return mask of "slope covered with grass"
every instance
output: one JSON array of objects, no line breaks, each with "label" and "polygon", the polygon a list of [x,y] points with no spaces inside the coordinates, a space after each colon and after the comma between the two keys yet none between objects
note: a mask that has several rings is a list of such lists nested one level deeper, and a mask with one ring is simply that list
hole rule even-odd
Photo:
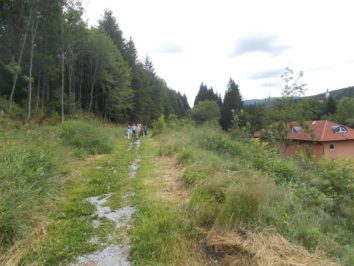
[{"label": "slope covered with grass", "polygon": [[[78,158],[85,158],[88,154],[105,153],[113,150],[115,143],[114,138],[116,132],[97,121],[89,121],[74,120],[56,125],[40,125],[33,123],[26,124],[7,118],[1,117],[0,122],[0,228],[0,254],[6,256],[23,246],[25,241],[38,231],[42,224],[48,222],[48,215],[53,211],[52,206],[62,192],[63,186],[68,175],[83,162]],[[82,145],[76,145],[75,139],[78,134]],[[102,127],[106,127],[103,131]]]},{"label": "slope covered with grass", "polygon": [[[239,259],[240,255],[237,250],[244,249],[245,254],[251,259],[257,257],[255,252],[236,245],[235,236],[247,238],[252,235],[270,230],[274,232],[275,239],[278,233],[291,242],[304,247],[316,257],[318,262],[324,259],[318,254],[327,254],[347,265],[352,265],[354,261],[353,208],[353,162],[338,162],[328,161],[314,162],[300,155],[287,158],[280,157],[276,151],[265,143],[252,140],[248,141],[233,139],[221,131],[207,125],[195,127],[188,122],[174,122],[169,127],[169,131],[159,136],[160,147],[158,152],[162,155],[175,156],[184,167],[183,180],[191,191],[187,212],[193,225],[200,232],[199,239],[212,254],[230,263]],[[307,259],[315,264],[316,258]],[[306,258],[302,261],[298,263],[306,262]]]}]

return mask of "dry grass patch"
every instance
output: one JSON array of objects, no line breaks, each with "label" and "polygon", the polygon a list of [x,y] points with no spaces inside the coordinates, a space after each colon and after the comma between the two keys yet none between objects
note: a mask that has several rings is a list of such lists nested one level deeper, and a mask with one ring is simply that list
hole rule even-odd
[{"label": "dry grass patch", "polygon": [[152,195],[153,199],[157,201],[167,201],[173,203],[186,203],[189,197],[189,193],[184,184],[182,179],[183,173],[183,168],[179,165],[177,165],[175,157],[168,157],[164,156],[158,158],[158,164],[156,176],[157,176],[156,180],[150,180],[150,182],[154,183],[153,187],[156,187],[156,191]]},{"label": "dry grass patch", "polygon": [[244,229],[240,229],[236,232],[210,231],[204,242],[206,248],[214,259],[215,259],[222,265],[239,265],[248,266],[246,265],[259,266],[283,265],[290,266],[307,266],[318,265],[329,266],[340,265],[339,263],[328,258],[325,253],[321,251],[317,251],[314,253],[310,253],[302,247],[291,243],[285,239],[274,230],[268,230],[260,232],[252,232]]}]

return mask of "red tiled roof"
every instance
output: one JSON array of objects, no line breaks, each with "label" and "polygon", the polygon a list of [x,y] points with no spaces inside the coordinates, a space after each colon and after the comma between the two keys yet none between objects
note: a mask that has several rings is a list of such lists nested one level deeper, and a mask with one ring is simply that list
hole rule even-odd
[{"label": "red tiled roof", "polygon": [[[297,127],[298,131],[297,132],[291,131],[289,134],[289,138],[293,140],[312,141],[324,142],[329,141],[335,141],[354,140],[354,129],[339,124],[331,121],[325,120],[319,120],[315,121],[308,121],[304,123],[308,129],[304,130],[304,127],[300,126]],[[347,130],[347,133],[335,133],[335,128],[341,127]],[[290,127],[294,127],[292,122]]]}]

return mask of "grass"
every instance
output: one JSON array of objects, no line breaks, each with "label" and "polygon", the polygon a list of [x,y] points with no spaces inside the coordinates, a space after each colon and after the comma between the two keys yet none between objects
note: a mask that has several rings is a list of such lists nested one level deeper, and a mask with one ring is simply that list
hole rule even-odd
[{"label": "grass", "polygon": [[177,196],[171,195],[163,200],[157,196],[162,191],[166,190],[166,180],[161,170],[166,167],[156,155],[160,152],[156,142],[152,139],[148,139],[143,141],[142,152],[143,160],[136,179],[136,195],[134,201],[135,206],[140,210],[136,214],[134,220],[134,226],[131,232],[132,240],[132,247],[131,254],[133,264],[138,265],[202,265],[203,261],[196,245],[190,240],[189,235],[191,231],[191,226],[182,202],[177,200]]},{"label": "grass", "polygon": [[[88,218],[94,210],[91,205],[81,199],[86,195],[103,191],[108,191],[111,186],[116,189],[121,186],[114,181],[111,174],[95,172],[95,168],[90,169],[83,174],[92,175],[91,179],[76,176],[78,172],[73,171],[84,163],[75,156],[80,148],[73,147],[62,142],[59,137],[64,127],[56,125],[52,126],[33,123],[24,123],[2,116],[0,123],[1,128],[0,137],[0,262],[4,264],[6,260],[22,256],[26,249],[33,248],[35,243],[47,250],[49,252],[28,253],[22,261],[40,261],[46,264],[52,264],[79,252],[75,247],[84,245],[85,240],[90,233],[89,226],[90,222]],[[97,121],[91,122],[86,121],[84,126],[95,127],[100,124],[101,130],[105,127],[105,135],[98,136],[108,136],[111,141],[122,131]],[[95,146],[101,143],[86,140],[91,145],[91,149],[102,152],[107,151]],[[92,136],[83,134],[82,127],[77,127],[83,141]],[[43,244],[38,244],[36,238],[42,239],[43,234],[49,237]],[[85,217],[80,229],[78,217]],[[82,250],[90,250],[94,247],[87,245]],[[80,186],[86,182],[91,182],[92,185]],[[66,239],[67,243],[62,243],[57,239]],[[55,258],[50,255],[53,251],[57,254]],[[69,120],[68,124],[75,125],[78,121],[72,123]],[[110,162],[104,162],[105,166],[110,164]],[[93,182],[96,178],[98,183]],[[75,126],[71,129],[75,131]],[[67,195],[65,191],[70,191]],[[79,179],[81,183],[77,183]]]},{"label": "grass", "polygon": [[218,129],[202,126],[193,129],[191,125],[187,123],[176,125],[172,132],[159,135],[161,145],[159,149],[160,153],[172,156],[177,156],[178,160],[184,167],[183,181],[192,191],[188,208],[190,223],[207,230],[236,231],[242,228],[254,231],[276,228],[279,233],[292,242],[305,247],[311,252],[321,250],[340,260],[346,265],[352,265],[354,258],[353,211],[353,178],[352,166],[348,163],[343,163],[324,161],[318,163],[307,159],[299,155],[292,158],[281,158],[276,151],[263,142],[251,141],[247,144],[231,138]]},{"label": "grass", "polygon": [[45,200],[54,197],[58,191],[58,182],[60,182],[60,176],[65,174],[68,168],[66,166],[71,156],[71,151],[67,147],[63,147],[57,142],[55,142],[57,129],[53,127],[33,128],[25,128],[21,123],[10,121],[6,128],[0,134],[0,221],[0,249],[4,251],[18,240],[23,238],[29,234],[33,225],[37,223],[45,209],[42,205]]},{"label": "grass", "polygon": [[[118,142],[113,153],[102,158],[88,163],[81,171],[81,174],[76,175],[69,179],[65,185],[64,193],[59,198],[51,217],[54,221],[45,234],[38,242],[24,257],[21,263],[27,264],[34,262],[44,265],[58,265],[62,263],[71,261],[79,255],[89,253],[98,249],[102,248],[102,245],[107,245],[108,239],[108,235],[115,235],[114,230],[114,225],[106,219],[100,218],[101,223],[99,227],[95,229],[92,225],[92,220],[98,218],[94,216],[95,208],[86,199],[91,196],[103,195],[109,193],[113,193],[112,198],[105,204],[114,210],[126,203],[120,199],[132,189],[132,181],[128,178],[129,166],[132,162],[134,158],[134,154],[125,152],[127,146],[126,142]],[[100,240],[97,244],[89,242],[94,235],[98,236]],[[119,238],[115,237],[111,242],[119,242]]]},{"label": "grass", "polygon": [[111,136],[101,129],[87,122],[82,121],[78,120],[70,120],[63,123],[60,128],[60,136],[66,144],[73,146],[75,148],[79,149],[80,152],[85,152],[89,154],[93,154],[108,153],[112,152],[114,145],[114,141]]},{"label": "grass", "polygon": [[[95,140],[97,134],[101,138],[107,134],[113,139],[119,135],[123,136],[123,129],[102,125],[99,121],[91,122],[69,121],[64,126],[48,126],[24,125],[13,122],[3,124],[0,119],[0,125],[6,129],[0,132],[0,171],[0,217],[1,251],[5,253],[23,239],[28,239],[15,264],[57,265],[71,262],[79,255],[89,253],[112,243],[122,243],[122,232],[114,229],[114,225],[106,219],[100,218],[101,226],[93,228],[92,221],[99,218],[94,215],[95,208],[86,199],[91,196],[113,193],[106,205],[114,209],[133,203],[138,210],[134,216],[134,225],[130,231],[132,263],[138,265],[206,265],[209,260],[204,253],[204,248],[221,263],[232,263],[240,259],[252,260],[257,252],[252,249],[248,252],[247,241],[252,241],[252,246],[271,251],[273,256],[283,259],[277,252],[286,251],[277,248],[279,243],[300,263],[312,261],[314,251],[317,259],[327,259],[320,251],[340,259],[343,265],[353,265],[353,177],[350,164],[325,161],[319,163],[308,160],[300,156],[283,159],[267,144],[256,142],[245,143],[231,138],[220,130],[201,126],[194,128],[192,124],[175,121],[152,138],[144,138],[139,151],[126,152],[129,145],[128,140],[114,142],[112,153],[104,156],[94,155],[84,162],[78,160],[78,155],[83,156],[104,152],[100,142]],[[138,153],[142,160],[135,179],[129,179],[129,167],[134,161]],[[86,141],[76,137],[69,143],[69,135],[81,135]],[[136,192],[131,200],[123,196],[132,191]],[[95,134],[81,134],[86,126]],[[89,241],[95,235],[99,240],[96,244]],[[297,253],[307,259],[295,258]],[[268,235],[270,228],[276,233]],[[99,132],[91,129],[100,126]],[[256,239],[264,239],[262,244]]]}]

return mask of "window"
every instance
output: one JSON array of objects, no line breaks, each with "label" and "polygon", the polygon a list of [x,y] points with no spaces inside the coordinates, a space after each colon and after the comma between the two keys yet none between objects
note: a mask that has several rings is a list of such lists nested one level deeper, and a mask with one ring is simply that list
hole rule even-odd
[{"label": "window", "polygon": [[349,131],[344,127],[342,126],[333,126],[331,127],[333,132],[337,134],[345,134]]},{"label": "window", "polygon": [[297,126],[295,126],[291,128],[292,132],[295,133],[299,132],[301,129],[301,127]]},{"label": "window", "polygon": [[330,146],[330,150],[335,150],[336,145],[334,144],[336,143],[331,143]]},{"label": "window", "polygon": [[336,133],[341,133],[339,134],[347,133],[347,129],[343,127],[338,127],[335,132]]}]

